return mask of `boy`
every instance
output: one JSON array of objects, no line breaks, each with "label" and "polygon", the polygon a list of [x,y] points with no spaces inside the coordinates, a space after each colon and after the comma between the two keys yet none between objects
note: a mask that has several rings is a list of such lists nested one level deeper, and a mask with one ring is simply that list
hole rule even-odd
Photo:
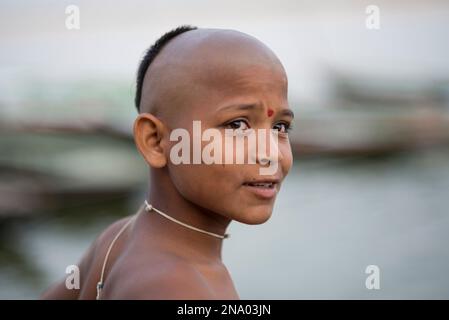
[{"label": "boy", "polygon": [[[287,78],[281,63],[272,51],[254,37],[232,30],[208,29],[183,26],[166,33],[148,50],[139,67],[135,102],[139,113],[134,125],[135,143],[150,168],[148,199],[135,215],[118,221],[105,230],[92,245],[80,263],[81,286],[79,290],[67,290],[64,281],[43,293],[43,298],[58,299],[239,299],[234,285],[221,257],[222,244],[228,224],[233,220],[248,224],[261,224],[270,217],[277,192],[292,163],[292,155],[287,133],[293,118],[287,99]],[[193,121],[200,121],[201,130],[213,129],[221,134],[220,148],[214,150],[214,156],[222,157],[226,151],[239,152],[242,148],[226,142],[225,137],[230,129],[239,133],[267,129],[270,143],[274,132],[276,137],[275,155],[263,156],[257,150],[254,162],[245,164],[221,163],[180,164],[172,159],[179,153],[172,152],[178,141],[171,140],[173,131],[180,128],[189,134],[193,143],[199,138],[192,128]],[[275,161],[276,171],[269,175],[261,175],[261,168],[270,166]],[[200,140],[201,147],[206,145]]]}]

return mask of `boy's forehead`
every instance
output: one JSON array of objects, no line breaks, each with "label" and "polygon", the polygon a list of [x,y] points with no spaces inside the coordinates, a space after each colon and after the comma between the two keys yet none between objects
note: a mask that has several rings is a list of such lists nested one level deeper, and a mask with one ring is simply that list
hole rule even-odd
[{"label": "boy's forehead", "polygon": [[232,30],[208,29],[198,29],[182,34],[167,44],[150,66],[145,77],[142,99],[143,111],[155,113],[171,113],[168,101],[172,105],[176,102],[178,113],[183,104],[187,106],[200,99],[220,99],[225,94],[247,89],[258,86],[265,86],[274,90],[286,91],[287,79],[282,64],[271,50],[258,40],[248,35]]}]

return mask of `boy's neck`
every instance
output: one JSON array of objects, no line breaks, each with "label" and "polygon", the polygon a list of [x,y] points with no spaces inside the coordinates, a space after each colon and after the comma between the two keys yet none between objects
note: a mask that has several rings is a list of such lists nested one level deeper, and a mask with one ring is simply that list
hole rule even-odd
[{"label": "boy's neck", "polygon": [[[149,185],[148,202],[155,208],[178,220],[194,227],[221,235],[224,235],[231,220],[220,215],[202,208],[190,202],[181,196],[166,173],[164,168],[152,173]],[[224,240],[192,230],[167,219],[156,213],[146,216],[149,222],[149,228],[164,240],[169,247],[189,259],[193,259],[217,261],[221,261],[222,244]]]}]

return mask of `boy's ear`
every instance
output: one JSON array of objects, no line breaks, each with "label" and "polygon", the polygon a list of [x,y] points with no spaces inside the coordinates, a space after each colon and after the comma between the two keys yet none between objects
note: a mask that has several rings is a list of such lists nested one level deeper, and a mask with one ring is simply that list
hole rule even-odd
[{"label": "boy's ear", "polygon": [[135,144],[140,152],[151,167],[158,168],[164,167],[167,163],[165,148],[167,147],[162,138],[167,134],[165,125],[156,117],[149,113],[140,113],[136,119],[133,126]]}]

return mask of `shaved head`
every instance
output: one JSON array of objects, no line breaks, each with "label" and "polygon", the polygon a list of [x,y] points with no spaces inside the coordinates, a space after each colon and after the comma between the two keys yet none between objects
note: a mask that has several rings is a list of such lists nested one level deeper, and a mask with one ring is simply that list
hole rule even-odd
[{"label": "shaved head", "polygon": [[[166,43],[148,67],[144,75],[138,107],[140,112],[151,113],[169,123],[178,115],[183,114],[189,107],[193,113],[196,105],[200,104],[217,102],[227,94],[237,93],[238,89],[246,89],[250,86],[267,84],[266,78],[270,78],[270,87],[274,81],[287,90],[287,78],[281,63],[274,53],[265,45],[255,38],[244,33],[232,30],[216,29],[193,29],[178,35]],[[246,78],[251,76],[256,70],[258,74],[257,79],[248,82]]]}]

